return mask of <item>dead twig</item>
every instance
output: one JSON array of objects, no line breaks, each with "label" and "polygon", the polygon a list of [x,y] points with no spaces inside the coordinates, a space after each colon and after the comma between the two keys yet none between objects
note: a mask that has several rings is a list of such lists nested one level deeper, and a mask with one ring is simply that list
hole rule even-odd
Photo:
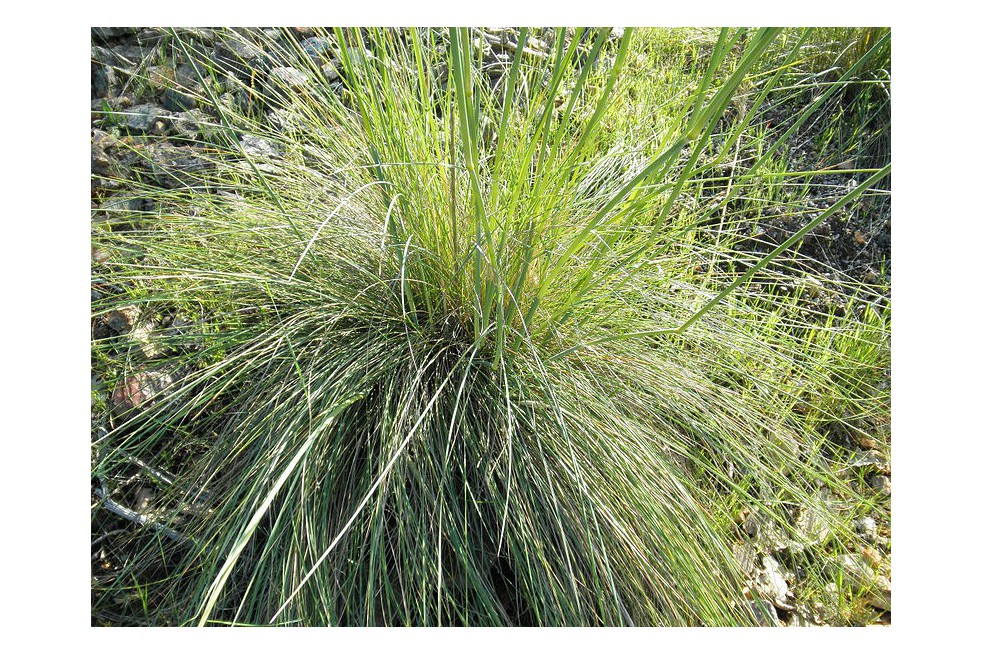
[{"label": "dead twig", "polygon": [[99,488],[95,489],[94,492],[102,500],[104,508],[121,517],[139,524],[151,527],[160,531],[166,536],[172,540],[182,543],[194,543],[191,539],[153,520],[152,518],[121,505],[110,499],[104,484]]}]

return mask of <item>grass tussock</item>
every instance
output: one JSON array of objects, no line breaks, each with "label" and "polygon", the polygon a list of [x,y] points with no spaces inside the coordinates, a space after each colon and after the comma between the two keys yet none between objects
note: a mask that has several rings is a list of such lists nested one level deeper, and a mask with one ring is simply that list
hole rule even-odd
[{"label": "grass tussock", "polygon": [[[135,532],[125,568],[93,591],[94,612],[122,622],[189,625],[756,625],[766,613],[732,553],[746,515],[766,516],[794,536],[800,509],[822,498],[856,499],[856,491],[839,477],[830,425],[861,433],[887,404],[880,384],[888,354],[888,306],[804,314],[802,296],[777,290],[791,275],[779,271],[814,227],[876,195],[890,167],[865,170],[833,202],[762,257],[733,249],[747,216],[774,199],[759,195],[761,165],[720,168],[735,159],[765,162],[805,121],[766,133],[764,111],[789,95],[808,38],[769,30],[723,30],[658,72],[664,86],[637,84],[637,75],[669,47],[652,32],[610,38],[607,30],[514,31],[509,55],[487,64],[488,34],[452,30],[338,30],[324,35],[336,52],[336,69],[325,66],[291,38],[259,43],[270,58],[262,75],[226,76],[175,31],[167,46],[193,64],[201,81],[198,103],[213,112],[206,167],[169,189],[134,186],[154,209],[94,223],[94,243],[112,255],[103,272],[115,288],[94,305],[97,318],[131,305],[168,319],[150,361],[111,338],[95,342],[96,361],[123,380],[140,370],[167,371],[165,389],[137,410],[113,412],[111,426],[94,440],[94,477],[106,481],[137,459],[168,470],[156,484],[154,523]],[[837,577],[831,563],[848,519],[819,503],[832,532],[806,554],[816,590]],[[869,62],[861,56],[823,89],[844,88]],[[122,618],[116,600],[136,589],[138,611]],[[725,201],[701,202],[702,189],[715,183]],[[786,169],[767,178],[768,191],[795,177]],[[305,83],[284,83],[286,66],[304,73]],[[834,97],[815,95],[815,112]]]}]

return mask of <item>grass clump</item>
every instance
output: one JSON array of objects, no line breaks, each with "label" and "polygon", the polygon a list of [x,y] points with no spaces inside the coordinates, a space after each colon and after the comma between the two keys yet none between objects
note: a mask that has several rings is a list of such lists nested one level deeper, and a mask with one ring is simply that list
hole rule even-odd
[{"label": "grass clump", "polygon": [[[789,325],[796,301],[747,286],[830,215],[854,206],[889,170],[873,171],[766,256],[740,266],[729,247],[730,223],[708,242],[700,235],[719,215],[691,203],[718,163],[739,155],[761,107],[791,65],[801,44],[781,45],[778,30],[722,30],[691,64],[695,71],[664,106],[654,130],[637,128],[629,141],[610,137],[632,110],[623,74],[634,62],[632,30],[615,40],[608,31],[339,30],[319,36],[334,52],[332,62],[287,34],[258,42],[270,60],[244,77],[224,76],[175,31],[174,46],[203,79],[198,104],[213,112],[209,164],[179,185],[138,189],[156,210],[137,223],[96,225],[95,243],[130,255],[105,266],[116,289],[95,304],[98,317],[128,305],[163,318],[157,353],[145,359],[105,337],[95,347],[128,371],[167,371],[163,390],[135,410],[119,411],[95,443],[94,476],[104,481],[137,461],[168,469],[157,481],[154,521],[138,533],[122,572],[94,590],[94,610],[114,620],[160,624],[389,625],[741,625],[773,622],[732,554],[744,516],[753,511],[794,533],[797,511],[822,493],[851,497],[815,419],[794,409],[803,396],[838,389],[858,408],[871,392],[836,349],[850,321]],[[136,617],[116,615],[112,603],[137,589]],[[692,264],[710,256],[726,264],[696,275]],[[815,403],[814,412],[839,417],[840,403]],[[726,119],[736,98],[743,108],[737,121]]]}]

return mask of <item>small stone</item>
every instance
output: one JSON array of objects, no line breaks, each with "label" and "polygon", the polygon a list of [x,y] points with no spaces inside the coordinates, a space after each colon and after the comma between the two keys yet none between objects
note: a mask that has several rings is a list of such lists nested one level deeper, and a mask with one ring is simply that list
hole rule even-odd
[{"label": "small stone", "polygon": [[110,311],[106,316],[104,320],[108,327],[118,334],[124,334],[133,329],[140,317],[140,309],[134,305],[121,308]]},{"label": "small stone", "polygon": [[304,39],[309,38],[315,36],[315,29],[311,27],[292,27],[288,28],[297,38]]},{"label": "small stone", "polygon": [[122,418],[128,415],[132,410],[145,407],[159,399],[162,393],[175,382],[175,378],[169,373],[162,371],[143,371],[127,377],[116,386],[111,399],[112,412],[115,417]]},{"label": "small stone", "polygon": [[764,556],[762,560],[762,569],[758,574],[756,582],[760,593],[770,599],[776,607],[787,610],[793,609],[789,602],[789,589],[786,578],[786,573],[778,561],[772,556]]},{"label": "small stone", "polygon": [[181,112],[191,110],[198,107],[198,103],[196,98],[183,91],[173,88],[169,88],[164,91],[161,102],[164,108],[172,112]]},{"label": "small stone", "polygon": [[759,601],[755,602],[750,602],[749,605],[758,623],[761,627],[780,626],[781,624],[774,606],[772,603],[765,601]]},{"label": "small stone", "polygon": [[137,45],[118,45],[110,48],[113,64],[120,68],[132,71],[137,69],[146,62],[150,61],[155,53],[155,48],[153,48]]},{"label": "small stone", "polygon": [[153,489],[148,487],[141,487],[137,492],[133,509],[139,512],[145,511],[149,506],[154,494]]},{"label": "small stone", "polygon": [[805,293],[811,298],[817,297],[823,293],[824,289],[821,281],[814,277],[808,276],[802,282]]},{"label": "small stone", "polygon": [[864,587],[872,585],[876,577],[875,573],[871,567],[855,555],[851,554],[843,554],[838,557],[837,561],[845,574],[847,586],[854,590],[859,590]]},{"label": "small stone", "polygon": [[245,82],[253,82],[257,71],[264,66],[266,55],[259,47],[240,38],[229,37],[215,44],[215,61],[235,77]]},{"label": "small stone", "polygon": [[[827,603],[815,602],[809,607],[799,606],[798,611],[802,613],[802,617],[821,626],[827,623],[835,618],[838,601],[837,591],[834,584],[830,584],[824,589],[827,600],[830,596],[834,597],[832,602]],[[832,592],[828,591],[831,586]]]},{"label": "small stone", "polygon": [[115,193],[102,202],[99,209],[106,214],[110,219],[121,214],[126,214],[139,212],[143,210],[143,199],[134,197],[126,192]]},{"label": "small stone", "polygon": [[216,36],[214,30],[206,28],[176,28],[177,33],[182,39],[189,40],[193,39],[205,44],[210,44],[214,43]]},{"label": "small stone", "polygon": [[876,548],[870,547],[863,547],[860,551],[866,563],[870,565],[871,568],[876,569],[882,564],[882,556]]},{"label": "small stone", "polygon": [[110,66],[104,65],[99,63],[93,62],[91,66],[91,74],[92,78],[91,87],[91,97],[100,99],[111,97],[119,87],[121,83],[118,73]]},{"label": "small stone", "polygon": [[287,88],[294,89],[301,89],[309,83],[309,79],[306,74],[299,70],[291,67],[278,67],[272,69],[270,73],[270,79]]},{"label": "small stone", "polygon": [[115,156],[118,148],[122,147],[122,143],[110,134],[97,129],[92,129],[91,150],[92,172],[94,176],[104,176],[119,175],[122,166]]},{"label": "small stone", "polygon": [[267,112],[266,118],[268,123],[275,129],[280,132],[289,133],[299,131],[301,122],[297,116],[286,110],[282,109],[272,109]]},{"label": "small stone", "polygon": [[236,166],[239,170],[248,175],[254,174],[256,170],[266,173],[276,173],[280,170],[275,166],[269,163],[263,162],[257,162],[250,164],[250,162],[244,161],[239,161]]},{"label": "small stone", "polygon": [[175,135],[187,139],[195,139],[201,136],[207,136],[216,128],[208,126],[211,118],[200,109],[191,109],[193,110],[182,112],[178,112],[171,117],[172,123],[172,128]]},{"label": "small stone", "polygon": [[323,64],[330,60],[334,46],[330,39],[323,37],[311,37],[301,41],[301,46],[304,52],[316,63]]},{"label": "small stone", "polygon": [[96,175],[107,175],[111,173],[112,169],[112,160],[108,155],[103,148],[93,144],[91,151],[91,172]]},{"label": "small stone", "polygon": [[861,434],[856,434],[851,437],[854,442],[861,448],[869,450],[874,449],[878,446],[877,442],[874,439],[867,435]]},{"label": "small stone", "polygon": [[851,468],[869,466],[881,473],[890,474],[890,465],[886,458],[880,453],[874,450],[870,450],[862,453],[855,453],[848,461],[847,466]]},{"label": "small stone", "polygon": [[162,65],[160,66],[152,66],[147,69],[147,76],[146,81],[155,91],[162,92],[174,85],[176,75],[174,69],[170,66]]},{"label": "small stone", "polygon": [[891,496],[891,480],[889,477],[882,475],[874,476],[870,481],[870,486],[876,493]]},{"label": "small stone", "polygon": [[267,139],[251,135],[244,135],[241,140],[240,143],[244,152],[251,156],[263,159],[282,157],[284,151],[282,146]]},{"label": "small stone", "polygon": [[357,70],[358,68],[366,65],[376,58],[371,50],[360,48],[348,50],[348,58],[353,69]]},{"label": "small stone", "polygon": [[321,66],[321,70],[324,75],[326,80],[330,83],[337,81],[340,77],[341,63],[336,60],[332,60]]},{"label": "small stone", "polygon": [[788,627],[820,627],[821,623],[814,622],[815,617],[811,613],[807,613],[799,609],[799,611],[793,612],[789,618],[787,624]]},{"label": "small stone", "polygon": [[93,39],[103,42],[120,39],[126,36],[136,34],[139,30],[133,27],[91,27],[91,34]]},{"label": "small stone", "polygon": [[147,133],[153,131],[158,121],[166,112],[163,108],[152,104],[143,104],[132,107],[125,112],[125,127],[133,131]]},{"label": "small stone", "polygon": [[874,582],[876,586],[876,590],[869,596],[868,600],[869,604],[876,608],[886,611],[891,611],[891,598],[892,594],[890,580],[884,576],[877,576]]},{"label": "small stone", "polygon": [[857,534],[859,535],[868,541],[874,541],[877,535],[877,525],[875,521],[872,517],[864,517],[861,519],[857,520],[855,525]]},{"label": "small stone", "polygon": [[91,334],[93,340],[98,341],[110,338],[113,334],[106,322],[100,318],[97,318],[92,321]]},{"label": "small stone", "polygon": [[199,154],[197,150],[191,147],[162,145],[153,149],[151,156],[151,169],[156,183],[165,188],[171,189],[180,187],[186,184],[200,182],[202,173],[213,167],[212,163]]},{"label": "small stone", "polygon": [[746,519],[743,524],[743,529],[747,537],[748,544],[753,544],[760,552],[768,554],[785,550],[789,545],[789,537],[774,519],[759,511],[754,511]]},{"label": "small stone", "polygon": [[228,60],[246,62],[254,61],[263,57],[264,53],[259,47],[240,38],[231,36],[216,44],[216,53],[221,59]]},{"label": "small stone", "polygon": [[129,335],[133,342],[137,347],[144,358],[149,360],[159,356],[162,351],[155,341],[154,329],[154,325],[150,323],[142,323],[136,325]]}]

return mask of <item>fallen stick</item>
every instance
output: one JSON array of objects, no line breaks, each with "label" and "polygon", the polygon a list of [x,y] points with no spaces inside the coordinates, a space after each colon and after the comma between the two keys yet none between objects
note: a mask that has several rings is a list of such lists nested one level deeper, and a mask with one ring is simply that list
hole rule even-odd
[{"label": "fallen stick", "polygon": [[117,515],[141,525],[148,526],[160,530],[166,536],[175,541],[183,543],[193,543],[191,539],[155,521],[151,518],[119,504],[109,498],[104,485],[101,489],[94,489],[95,494],[102,499],[104,508]]}]

